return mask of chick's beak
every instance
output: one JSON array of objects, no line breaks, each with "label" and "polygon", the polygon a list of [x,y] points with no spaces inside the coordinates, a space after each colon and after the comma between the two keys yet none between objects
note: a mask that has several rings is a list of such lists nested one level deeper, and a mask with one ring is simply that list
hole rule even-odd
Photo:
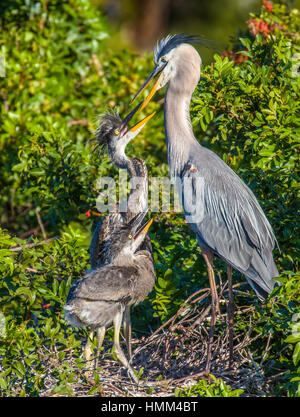
[{"label": "chick's beak", "polygon": [[141,130],[145,125],[156,113],[156,111],[154,111],[154,112],[146,117],[141,121],[139,122],[128,131],[133,133],[137,131],[137,130]]},{"label": "chick's beak", "polygon": [[139,236],[142,235],[146,235],[146,234],[148,231],[150,227],[153,222],[153,218],[151,218],[151,219],[147,221],[144,225],[142,225],[138,231],[134,234],[133,239],[135,239]]},{"label": "chick's beak", "polygon": [[128,129],[128,124],[129,124],[131,120],[138,111],[142,105],[143,103],[144,102],[140,102],[123,120],[122,123],[120,130],[121,132],[121,136],[124,136],[126,133]]}]

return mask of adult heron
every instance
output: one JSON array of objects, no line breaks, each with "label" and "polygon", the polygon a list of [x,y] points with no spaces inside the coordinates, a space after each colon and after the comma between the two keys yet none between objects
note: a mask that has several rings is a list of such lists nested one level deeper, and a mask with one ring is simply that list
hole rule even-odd
[{"label": "adult heron", "polygon": [[213,257],[217,256],[227,263],[229,302],[228,314],[230,343],[230,364],[232,360],[233,344],[233,312],[232,267],[243,274],[260,299],[272,292],[276,282],[273,278],[279,276],[272,254],[276,240],[272,229],[257,200],[252,192],[232,169],[216,154],[199,143],[193,133],[189,109],[192,94],[200,79],[201,58],[191,43],[202,41],[195,37],[178,34],[173,36],[169,35],[158,44],[154,52],[155,68],[138,92],[135,97],[141,93],[154,77],[159,76],[140,110],[145,107],[157,90],[168,84],[165,96],[164,118],[170,176],[180,178],[182,201],[186,219],[196,234],[207,267],[212,297],[212,315],[206,371],[210,370],[211,345],[217,312],[219,308],[213,265]]}]

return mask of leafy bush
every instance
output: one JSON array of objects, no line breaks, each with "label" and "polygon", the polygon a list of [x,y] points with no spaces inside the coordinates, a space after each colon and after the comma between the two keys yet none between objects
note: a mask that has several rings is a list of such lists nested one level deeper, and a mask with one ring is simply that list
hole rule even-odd
[{"label": "leafy bush", "polygon": [[[72,384],[79,379],[84,384],[82,352],[82,342],[86,332],[71,329],[64,320],[62,308],[72,280],[81,276],[88,266],[88,249],[92,222],[100,218],[94,214],[88,217],[83,214],[90,209],[95,213],[96,181],[101,175],[118,176],[105,155],[101,163],[87,142],[93,137],[98,113],[116,105],[122,113],[126,113],[129,100],[140,86],[153,65],[151,56],[137,56],[127,51],[116,55],[106,47],[108,28],[102,15],[88,0],[56,1],[17,0],[1,4],[0,12],[0,52],[6,59],[6,74],[0,81],[0,151],[1,220],[0,241],[0,326],[1,348],[0,388],[3,395],[40,395],[46,394],[76,395]],[[202,68],[201,79],[193,97],[191,107],[193,125],[198,139],[219,154],[250,186],[258,198],[275,230],[282,252],[274,251],[283,284],[263,307],[257,301],[251,331],[261,337],[251,347],[256,357],[264,356],[261,364],[273,384],[271,395],[299,395],[299,331],[295,317],[299,310],[299,282],[295,218],[297,198],[297,170],[299,138],[299,77],[292,72],[295,54],[299,53],[299,13],[283,5],[265,2],[259,15],[250,15],[248,32],[240,34],[231,51],[215,56],[215,63]],[[145,332],[158,327],[172,316],[187,297],[195,291],[207,285],[207,275],[195,237],[180,214],[162,213],[157,215],[150,236],[153,242],[157,279],[155,289],[146,301],[136,308],[133,315],[135,329]],[[161,111],[129,147],[129,153],[145,158],[151,176],[168,176],[162,115]],[[243,394],[240,390],[231,390],[222,380],[215,380],[212,387],[202,380],[190,390],[178,390],[175,395],[235,396]],[[237,332],[244,332],[247,325],[237,314],[235,326]],[[162,106],[152,101],[148,108],[156,111]],[[101,388],[95,377],[96,385],[89,393],[94,394]],[[237,295],[236,303],[246,302]],[[216,261],[217,269],[223,268],[223,264]],[[269,339],[270,347],[264,350]]]},{"label": "leafy bush", "polygon": [[196,397],[194,396],[203,397],[239,397],[243,393],[243,389],[232,390],[230,386],[228,386],[220,379],[218,379],[211,375],[213,382],[209,384],[206,380],[201,380],[195,385],[188,389],[179,390],[175,391],[175,396],[180,397]]}]

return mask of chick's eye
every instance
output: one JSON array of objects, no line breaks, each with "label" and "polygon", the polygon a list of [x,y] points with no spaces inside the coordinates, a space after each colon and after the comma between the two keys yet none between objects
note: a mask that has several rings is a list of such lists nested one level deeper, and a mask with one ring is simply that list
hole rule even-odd
[{"label": "chick's eye", "polygon": [[120,133],[119,130],[116,129],[114,133],[117,135],[121,134]]},{"label": "chick's eye", "polygon": [[164,56],[163,58],[162,56],[161,61],[165,63],[166,62],[166,58]]},{"label": "chick's eye", "polygon": [[132,235],[131,234],[128,236],[130,240],[131,238],[132,240]]}]

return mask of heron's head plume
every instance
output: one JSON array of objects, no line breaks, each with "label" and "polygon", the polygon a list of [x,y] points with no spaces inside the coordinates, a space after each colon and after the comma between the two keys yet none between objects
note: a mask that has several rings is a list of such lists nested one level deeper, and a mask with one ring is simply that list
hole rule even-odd
[{"label": "heron's head plume", "polygon": [[99,149],[100,152],[105,150],[107,148],[114,163],[121,159],[125,156],[125,149],[127,145],[141,130],[150,119],[154,116],[155,112],[145,118],[129,129],[128,125],[133,117],[142,105],[142,101],[122,120],[117,112],[113,113],[107,112],[99,117],[99,126],[96,133],[96,137],[91,140],[97,141],[97,145],[93,150]]},{"label": "heron's head plume", "polygon": [[182,44],[190,44],[197,43],[206,46],[208,45],[210,41],[196,36],[188,36],[184,34],[179,34],[171,35],[169,34],[158,43],[154,50],[154,63],[157,67],[161,64],[161,60],[169,54],[173,50]]},{"label": "heron's head plume", "polygon": [[93,140],[97,141],[97,147],[93,150],[99,149],[100,152],[104,150],[119,137],[122,125],[122,120],[117,112],[106,112],[100,116],[98,128],[96,132],[96,136]]}]

